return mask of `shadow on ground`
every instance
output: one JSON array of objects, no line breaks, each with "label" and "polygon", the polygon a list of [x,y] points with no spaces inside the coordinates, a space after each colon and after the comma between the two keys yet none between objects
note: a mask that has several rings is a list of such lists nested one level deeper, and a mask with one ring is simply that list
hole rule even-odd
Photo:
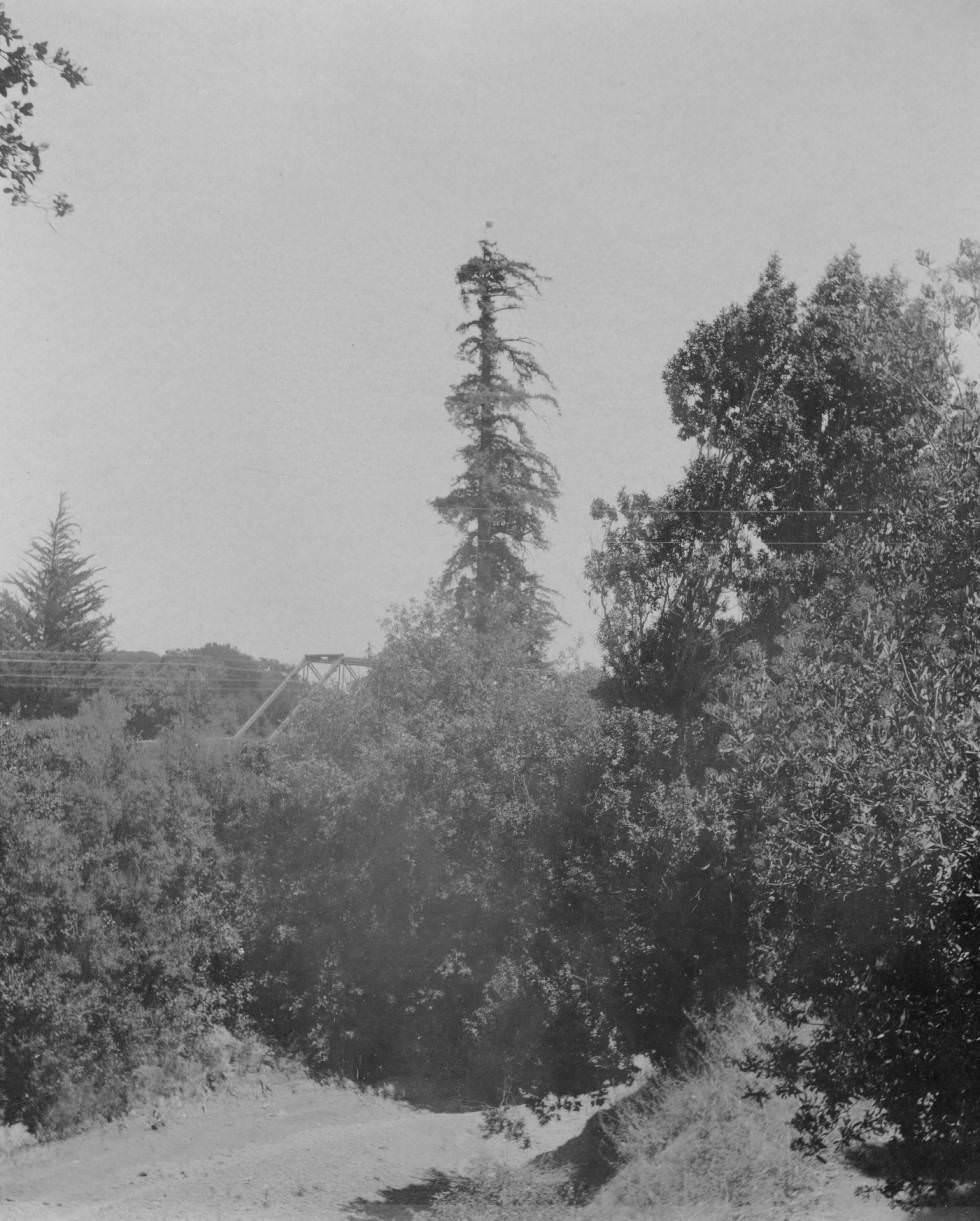
[{"label": "shadow on ground", "polygon": [[478,1111],[487,1105],[487,1097],[472,1090],[452,1079],[442,1080],[432,1077],[402,1075],[390,1078],[377,1089],[384,1095],[405,1102],[418,1109],[446,1113],[461,1113]]},{"label": "shadow on ground", "polygon": [[[530,1186],[529,1175],[542,1185],[548,1180],[547,1190],[553,1203],[581,1204],[593,1196],[612,1176],[621,1164],[608,1128],[608,1113],[600,1112],[589,1118],[581,1132],[553,1150],[534,1157],[523,1170],[513,1172],[512,1184],[518,1188]],[[359,1198],[347,1206],[349,1221],[410,1221],[423,1215],[440,1197],[459,1193],[474,1185],[468,1179],[431,1170],[425,1180],[403,1187],[382,1189],[380,1202]]]},{"label": "shadow on ground", "polygon": [[410,1221],[435,1202],[438,1198],[458,1189],[466,1180],[437,1171],[432,1171],[424,1180],[406,1186],[385,1188],[381,1192],[382,1199],[371,1201],[360,1198],[347,1205],[349,1221]]},{"label": "shadow on ground", "polygon": [[[897,1217],[910,1216],[917,1221],[980,1221],[980,1165],[971,1159],[960,1166],[966,1180],[951,1190],[947,1197],[925,1201],[909,1213],[896,1212]],[[867,1186],[861,1190],[874,1194],[890,1178],[902,1178],[907,1171],[907,1161],[903,1154],[901,1146],[896,1143],[868,1143],[854,1147],[846,1152],[845,1161],[868,1180]]]}]

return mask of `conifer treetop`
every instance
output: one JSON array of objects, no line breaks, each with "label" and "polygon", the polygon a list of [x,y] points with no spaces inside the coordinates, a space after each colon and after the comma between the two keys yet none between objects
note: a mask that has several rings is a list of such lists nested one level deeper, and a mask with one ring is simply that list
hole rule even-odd
[{"label": "conifer treetop", "polygon": [[105,602],[105,585],[97,578],[101,569],[93,565],[93,557],[79,554],[79,528],[71,515],[67,496],[62,492],[56,514],[45,532],[34,539],[27,551],[25,564],[5,581],[10,588],[2,594],[2,635],[5,647],[81,654],[92,658],[101,654],[109,642],[112,617],[102,613]]},{"label": "conifer treetop", "polygon": [[[445,568],[443,585],[454,590],[461,613],[481,631],[493,623],[521,623],[543,640],[557,616],[544,588],[527,563],[527,549],[546,547],[544,519],[554,517],[559,478],[552,462],[532,441],[526,419],[541,403],[557,408],[550,380],[530,348],[533,342],[525,336],[502,336],[499,326],[500,315],[521,309],[527,292],[539,293],[543,278],[530,263],[512,260],[500,252],[493,241],[481,240],[478,254],[459,267],[456,277],[464,307],[473,313],[458,326],[460,360],[473,367],[451,391],[445,409],[466,440],[458,453],[465,467],[448,494],[432,502],[439,515],[464,535]],[[534,389],[537,382],[550,389]]]}]

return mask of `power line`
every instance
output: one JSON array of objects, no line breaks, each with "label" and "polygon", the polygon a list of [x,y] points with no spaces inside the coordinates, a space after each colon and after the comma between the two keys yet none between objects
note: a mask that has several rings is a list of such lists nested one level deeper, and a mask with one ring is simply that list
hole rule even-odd
[{"label": "power line", "polygon": [[[64,674],[46,674],[42,672],[13,673],[0,670],[0,686],[77,686],[132,691],[161,689],[137,681],[110,679],[97,675],[87,676],[76,673]],[[202,684],[201,689],[211,693],[232,694],[236,693],[260,695],[275,689],[273,684],[257,685],[237,683]],[[306,687],[305,683],[296,683],[287,689],[292,691]],[[178,686],[173,688],[162,688],[176,693],[187,689]]]},{"label": "power line", "polygon": [[192,659],[182,659],[134,660],[109,656],[101,656],[93,658],[81,657],[76,653],[41,650],[0,650],[0,661],[5,660],[34,663],[40,661],[50,664],[68,666],[161,672],[186,670],[238,674],[245,676],[282,678],[285,674],[274,669],[237,663],[227,664],[215,661],[196,661]]},{"label": "power line", "polygon": [[815,508],[807,509],[781,509],[777,508],[767,509],[730,506],[698,509],[670,508],[652,508],[645,511],[651,516],[709,516],[713,515],[774,516],[786,517],[799,516],[842,516],[875,517],[886,515],[886,510],[859,509],[859,510]]},{"label": "power line", "polygon": [[[235,675],[222,674],[220,670],[205,672],[165,667],[145,672],[123,669],[107,669],[99,663],[74,662],[43,657],[10,656],[0,651],[0,683],[13,682],[61,684],[75,682],[89,685],[100,684],[104,686],[134,688],[154,683],[171,681],[181,684],[197,680],[210,691],[259,691],[272,688],[283,682],[285,676],[270,672]],[[301,686],[306,682],[297,676],[290,685]]]},{"label": "power line", "polygon": [[[644,510],[645,514],[652,517],[756,516],[795,517],[844,517],[883,518],[890,515],[884,510],[805,509],[751,509],[731,507],[700,509],[683,509],[649,508]],[[975,526],[980,524],[980,519],[963,519],[957,524]]]},{"label": "power line", "polygon": [[[661,538],[647,538],[645,542],[656,546],[690,547],[694,545],[709,546],[713,544],[720,547],[731,540],[724,537],[706,538],[685,538],[663,537]],[[828,547],[835,545],[833,541],[790,541],[773,540],[768,542],[760,541],[760,545],[766,549],[777,548],[805,548]]]}]

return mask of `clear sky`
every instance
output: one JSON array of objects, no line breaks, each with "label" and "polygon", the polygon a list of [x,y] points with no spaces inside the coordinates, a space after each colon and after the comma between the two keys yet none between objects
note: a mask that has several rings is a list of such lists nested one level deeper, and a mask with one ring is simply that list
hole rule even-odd
[{"label": "clear sky", "polygon": [[856,244],[868,271],[912,270],[916,248],[948,261],[962,236],[979,237],[980,6],[973,0],[198,0],[6,0],[6,10],[30,39],[65,45],[89,71],[90,87],[72,92],[55,80],[36,91],[35,137],[49,141],[43,188],[70,194],[77,211],[53,226],[35,209],[0,210],[5,269],[0,574],[9,573],[68,492],[86,551],[103,564],[118,647],[166,650],[216,641],[287,661],[313,650],[358,652],[380,641],[384,611],[423,593],[456,543],[427,502],[449,489],[459,442],[442,403],[463,369],[453,358],[462,314],[453,277],[492,221],[501,250],[552,277],[521,322],[555,384],[563,414],[537,423],[534,435],[563,475],[558,519],[537,568],[561,596],[564,646],[582,637],[584,657],[596,656],[582,565],[597,536],[588,505],[624,487],[658,493],[679,476],[686,452],[674,438],[659,375],[694,323],[747,296],[772,251],[806,292],[831,257]]}]

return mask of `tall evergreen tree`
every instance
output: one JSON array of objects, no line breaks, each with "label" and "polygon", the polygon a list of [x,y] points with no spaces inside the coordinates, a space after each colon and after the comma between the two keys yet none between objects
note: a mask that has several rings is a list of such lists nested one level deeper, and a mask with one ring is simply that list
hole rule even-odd
[{"label": "tall evergreen tree", "polygon": [[447,564],[442,581],[454,591],[461,612],[480,632],[502,623],[528,628],[542,643],[557,617],[547,591],[526,563],[528,547],[545,547],[544,518],[554,517],[559,477],[551,461],[532,443],[525,420],[541,402],[558,408],[552,393],[533,387],[552,384],[529,349],[529,339],[505,337],[500,331],[501,315],[521,309],[527,291],[539,292],[542,278],[531,265],[509,259],[491,241],[481,240],[479,253],[456,271],[464,306],[475,313],[457,328],[462,337],[457,355],[473,368],[451,391],[445,404],[451,420],[467,439],[459,452],[465,467],[448,494],[432,502],[439,515],[464,535]]},{"label": "tall evergreen tree", "polygon": [[73,711],[84,692],[85,681],[93,677],[95,664],[110,640],[111,617],[104,614],[105,590],[90,556],[79,555],[79,528],[70,514],[67,497],[62,493],[56,514],[45,532],[32,540],[23,568],[5,580],[8,588],[0,594],[0,646],[15,659],[7,659],[0,677],[0,705],[8,708],[18,703],[30,716]]}]

